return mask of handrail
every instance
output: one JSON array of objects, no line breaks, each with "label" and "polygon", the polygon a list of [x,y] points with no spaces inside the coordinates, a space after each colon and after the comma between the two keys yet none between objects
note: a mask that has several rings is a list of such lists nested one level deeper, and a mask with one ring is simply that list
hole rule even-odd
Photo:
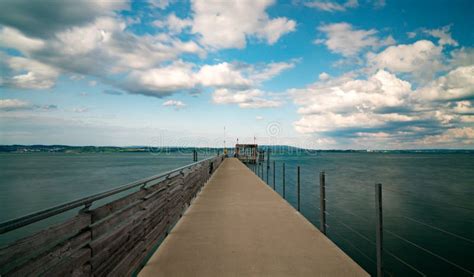
[{"label": "handrail", "polygon": [[[215,157],[210,157],[210,158],[199,161],[156,175],[152,176],[129,183],[110,190],[105,191],[89,196],[62,204],[36,212],[10,220],[0,223],[0,235],[8,232],[42,220],[46,218],[60,214],[64,212],[84,205],[86,209],[91,206],[93,202],[142,185],[146,185],[146,183],[162,178],[189,168],[201,163],[214,159]],[[221,155],[216,157],[221,157]]]}]

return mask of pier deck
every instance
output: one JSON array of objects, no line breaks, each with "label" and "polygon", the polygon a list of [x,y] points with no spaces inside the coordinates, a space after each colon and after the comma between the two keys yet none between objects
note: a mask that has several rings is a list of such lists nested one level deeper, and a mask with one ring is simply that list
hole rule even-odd
[{"label": "pier deck", "polygon": [[227,158],[213,175],[208,183],[139,274],[143,277],[152,276],[369,276],[366,272],[283,199],[237,159]]}]

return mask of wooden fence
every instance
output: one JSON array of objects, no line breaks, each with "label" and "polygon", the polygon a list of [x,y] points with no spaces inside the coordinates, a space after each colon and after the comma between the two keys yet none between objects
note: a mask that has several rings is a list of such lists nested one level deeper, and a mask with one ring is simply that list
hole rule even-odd
[{"label": "wooden fence", "polygon": [[196,164],[173,175],[158,180],[153,184],[147,184],[135,192],[94,209],[83,209],[75,216],[60,224],[41,231],[35,234],[17,241],[6,247],[0,249],[0,276],[128,276],[140,268],[145,259],[162,240],[176,223],[197,193],[219,166],[224,157],[217,157]]}]

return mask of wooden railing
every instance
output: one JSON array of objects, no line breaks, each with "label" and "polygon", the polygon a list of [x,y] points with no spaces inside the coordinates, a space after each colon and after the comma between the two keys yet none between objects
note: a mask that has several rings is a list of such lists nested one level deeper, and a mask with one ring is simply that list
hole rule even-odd
[{"label": "wooden railing", "polygon": [[[201,188],[225,158],[219,156],[189,165],[169,172],[131,183],[113,190],[71,202],[40,212],[0,224],[1,234],[59,213],[84,205],[83,209],[75,216],[58,225],[48,228],[28,237],[19,240],[0,250],[0,276],[129,276],[138,269],[144,260],[169,232]],[[94,209],[89,209],[92,202],[138,186],[139,190]]]}]

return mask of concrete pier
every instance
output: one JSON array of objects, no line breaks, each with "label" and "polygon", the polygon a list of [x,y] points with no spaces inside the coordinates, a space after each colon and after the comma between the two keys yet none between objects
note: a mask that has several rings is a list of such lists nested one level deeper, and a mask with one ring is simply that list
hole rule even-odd
[{"label": "concrete pier", "polygon": [[229,158],[224,161],[192,204],[139,274],[143,277],[152,276],[369,276],[366,272],[298,212],[237,159]]}]

